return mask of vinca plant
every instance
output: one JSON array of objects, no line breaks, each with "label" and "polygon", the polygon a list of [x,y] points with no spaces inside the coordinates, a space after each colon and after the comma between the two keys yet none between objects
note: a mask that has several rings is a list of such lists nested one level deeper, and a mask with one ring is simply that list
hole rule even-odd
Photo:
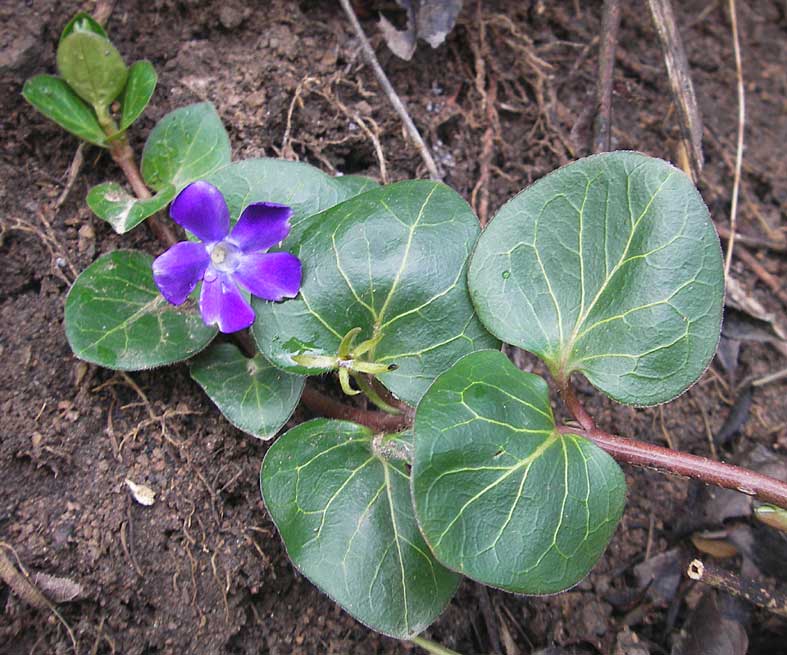
[{"label": "vinca plant", "polygon": [[[570,588],[585,577],[606,549],[624,509],[626,486],[618,461],[642,464],[745,491],[784,507],[785,484],[735,467],[608,434],[596,426],[575,395],[571,376],[582,375],[600,392],[621,403],[645,407],[672,400],[697,381],[713,357],[720,334],[725,283],[719,241],[706,207],[689,177],[668,163],[636,152],[612,152],[576,161],[539,180],[504,205],[484,231],[460,194],[438,181],[410,180],[382,186],[365,177],[328,175],[304,163],[270,159],[232,161],[228,136],[213,106],[203,102],[168,113],[149,133],[138,171],[126,135],[153,95],[157,74],[147,61],[127,66],[99,24],[81,13],[66,26],[56,53],[60,77],[41,75],[28,81],[23,94],[35,108],[84,141],[110,150],[135,193],[112,181],[90,190],[87,201],[94,213],[122,234],[146,222],[163,243],[159,255],[120,249],[101,256],[76,279],[65,302],[65,331],[76,357],[110,369],[135,371],[187,361],[192,377],[234,426],[258,439],[270,440],[285,426],[302,397],[307,376],[325,376],[322,387],[339,384],[319,402],[327,415],[292,427],[269,447],[261,469],[261,494],[295,567],[359,621],[388,636],[416,640],[449,603],[462,577],[519,594],[551,594]],[[500,349],[503,342],[541,357],[573,420],[556,420],[546,378],[519,370]],[[336,397],[361,395],[380,411],[337,410]],[[175,223],[186,230],[182,241],[172,237]],[[172,224],[154,214],[167,208]]]}]

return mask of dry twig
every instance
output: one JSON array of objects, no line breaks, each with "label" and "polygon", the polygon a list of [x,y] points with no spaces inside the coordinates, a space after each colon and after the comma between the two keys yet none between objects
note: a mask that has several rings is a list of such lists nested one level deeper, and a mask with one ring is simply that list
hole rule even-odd
[{"label": "dry twig", "polygon": [[615,58],[621,12],[619,0],[605,0],[603,7],[602,22],[602,34],[599,53],[599,61],[597,87],[597,113],[594,126],[593,153],[606,152],[611,149],[611,124],[612,92]]}]

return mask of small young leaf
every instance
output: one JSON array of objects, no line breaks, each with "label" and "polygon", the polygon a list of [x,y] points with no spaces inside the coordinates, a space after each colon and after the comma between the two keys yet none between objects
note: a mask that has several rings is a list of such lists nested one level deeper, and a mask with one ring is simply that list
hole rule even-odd
[{"label": "small young leaf", "polygon": [[91,32],[108,40],[109,38],[103,27],[90,15],[84,12],[79,12],[67,23],[61,34],[59,41],[59,46],[67,36],[74,32]]},{"label": "small young leaf", "polygon": [[152,257],[143,252],[122,250],[103,255],[85,270],[77,279],[68,294],[65,310],[65,328],[68,341],[75,355],[83,360],[116,370],[142,370],[183,360],[199,352],[210,342],[217,332],[216,327],[204,325],[196,306],[195,295],[179,307],[172,306],[161,295],[152,278]]},{"label": "small young leaf", "polygon": [[431,381],[464,354],[483,348],[495,347],[498,343],[480,325],[468,297],[465,278],[466,260],[479,232],[478,222],[466,202],[454,190],[432,181],[406,181],[370,190],[313,217],[301,239],[294,244],[290,238],[284,245],[301,258],[304,278],[298,298],[281,303],[253,302],[258,316],[252,330],[261,350],[275,365],[300,374],[315,374],[325,370],[298,365],[292,357],[304,355],[311,357],[336,355],[343,336],[358,327],[357,342],[379,338],[364,357],[380,364],[395,364],[399,369],[379,375],[379,380],[403,401],[415,405]]},{"label": "small young leaf", "polygon": [[260,355],[247,359],[235,344],[221,343],[212,345],[193,360],[190,366],[191,377],[200,385],[226,418],[239,429],[261,439],[268,440],[287,422],[299,401],[305,380],[302,376],[289,374],[274,367]]},{"label": "small young leaf", "polygon": [[22,93],[23,97],[41,113],[67,131],[85,141],[106,148],[106,136],[100,126],[92,109],[60,78],[48,75],[38,75],[26,81]]},{"label": "small young leaf", "polygon": [[150,216],[164,208],[175,196],[175,190],[173,186],[166,187],[149,199],[141,200],[127,193],[123,187],[116,183],[103,183],[92,188],[87,197],[87,202],[92,211],[100,218],[108,222],[118,234],[123,234],[129,231]]},{"label": "small young leaf", "polygon": [[459,577],[437,564],[424,542],[413,516],[407,468],[401,461],[388,461],[372,451],[373,432],[367,428],[352,423],[317,419],[297,426],[275,442],[266,455],[261,472],[261,486],[264,502],[283,539],[293,564],[310,580],[358,620],[375,630],[400,639],[408,639],[419,633],[435,620],[455,593]]},{"label": "small young leaf", "polygon": [[99,112],[106,109],[121,93],[125,87],[128,70],[119,52],[109,40],[91,31],[74,31],[63,39],[58,48],[57,55],[57,64],[59,72],[68,84],[78,95],[89,103]]},{"label": "small young leaf", "polygon": [[485,351],[467,355],[434,382],[418,406],[414,427],[415,449],[412,471],[415,511],[421,530],[434,555],[446,566],[480,582],[517,593],[546,594],[565,590],[581,580],[604,552],[624,508],[625,476],[611,457],[587,439],[556,431],[545,380],[538,376],[520,371],[499,351]]},{"label": "small young leaf", "polygon": [[306,226],[308,218],[355,195],[355,188],[341,184],[338,178],[331,177],[313,166],[300,162],[263,158],[236,162],[223,167],[205,178],[221,191],[229,207],[233,223],[237,220],[242,210],[251,203],[263,201],[274,202],[286,205],[294,209],[290,223],[292,228],[288,242],[293,242]]},{"label": "small young leaf", "polygon": [[157,81],[157,74],[152,64],[144,59],[134,63],[129,69],[128,76],[122,101],[122,112],[119,127],[121,131],[128,129],[137,118],[141,115],[148,104],[155,90]]},{"label": "small young leaf", "polygon": [[143,178],[152,189],[160,190],[171,184],[179,191],[191,182],[208,176],[214,171],[230,162],[231,150],[228,135],[212,103],[205,102],[190,105],[173,111],[160,120],[151,132],[144,147],[141,166]]},{"label": "small young leaf", "polygon": [[470,263],[467,283],[480,318],[493,334],[544,359],[557,379],[564,380],[574,371],[580,371],[599,389],[621,403],[652,405],[672,399],[697,380],[707,366],[719,341],[724,285],[720,244],[703,199],[685,174],[663,161],[633,152],[613,152],[590,157],[570,164],[538,181],[506,204],[483,233]]}]

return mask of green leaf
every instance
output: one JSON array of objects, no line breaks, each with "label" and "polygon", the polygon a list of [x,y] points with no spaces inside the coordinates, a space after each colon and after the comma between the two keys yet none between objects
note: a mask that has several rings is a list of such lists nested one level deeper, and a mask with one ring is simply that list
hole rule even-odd
[{"label": "green leaf", "polygon": [[299,401],[305,380],[302,376],[291,375],[274,367],[259,354],[253,358],[247,358],[233,343],[214,344],[191,361],[190,370],[192,378],[200,385],[226,418],[238,429],[265,440],[272,438],[290,417]]},{"label": "green leaf", "polygon": [[459,577],[437,564],[424,542],[413,517],[407,468],[402,462],[386,460],[373,452],[373,433],[369,429],[352,423],[319,419],[296,426],[275,442],[266,455],[261,473],[261,485],[264,502],[285,543],[289,555],[298,570],[358,620],[375,630],[400,639],[408,639],[419,633],[435,620],[455,593]]},{"label": "green leaf", "polygon": [[352,196],[357,195],[369,190],[379,187],[379,184],[373,179],[369,177],[357,175],[342,175],[334,178],[337,184],[346,188]]},{"label": "green leaf", "polygon": [[106,136],[100,126],[92,109],[60,78],[48,75],[38,75],[26,81],[22,94],[25,99],[46,117],[77,137],[90,143],[103,147],[107,147]]},{"label": "green leaf", "polygon": [[252,330],[262,352],[277,366],[301,374],[315,374],[326,370],[297,365],[293,356],[336,356],[342,337],[355,328],[361,328],[358,343],[376,336],[379,340],[366,356],[369,361],[398,365],[398,370],[378,376],[381,382],[406,403],[416,404],[432,380],[465,354],[481,348],[494,347],[498,343],[481,327],[470,302],[465,283],[466,260],[479,232],[477,220],[463,198],[445,185],[428,181],[407,181],[367,191],[314,217],[298,243],[285,242],[285,246],[302,259],[303,281],[299,297],[282,303],[270,303],[257,299],[253,302],[258,316]]},{"label": "green leaf", "polygon": [[423,534],[433,553],[444,565],[482,583],[518,593],[547,594],[567,589],[585,576],[604,551],[623,512],[626,482],[620,469],[610,456],[585,438],[556,431],[546,383],[541,377],[520,371],[501,352],[487,351],[467,355],[434,382],[418,407],[415,422],[415,453],[412,471],[415,512]]},{"label": "green leaf", "polygon": [[152,256],[137,251],[121,250],[103,255],[86,269],[77,279],[68,294],[65,310],[65,326],[67,339],[75,355],[86,361],[117,370],[141,370],[181,361],[201,351],[215,336],[217,328],[203,324],[196,305],[196,293],[182,305],[177,307],[170,305],[159,292],[152,278]]},{"label": "green leaf", "polygon": [[67,24],[61,34],[59,41],[59,46],[67,36],[74,32],[91,32],[108,40],[109,38],[105,30],[91,15],[84,12],[78,12]]},{"label": "green leaf", "polygon": [[695,382],[709,364],[719,339],[724,286],[721,253],[718,237],[699,193],[685,174],[663,161],[632,152],[617,152],[593,156],[569,165],[536,182],[504,206],[481,236],[469,268],[468,283],[479,316],[491,333],[544,359],[559,382],[580,370],[597,388],[620,402],[650,406],[674,398]]},{"label": "green leaf", "polygon": [[154,67],[149,61],[143,60],[136,62],[130,67],[123,97],[121,118],[119,127],[121,131],[126,130],[141,115],[148,104],[155,90],[157,81],[157,74]]},{"label": "green leaf", "polygon": [[119,52],[109,40],[91,31],[74,31],[63,39],[59,45],[57,53],[57,64],[60,74],[75,92],[94,107],[98,114],[107,108],[121,93],[125,87],[128,70]]},{"label": "green leaf", "polygon": [[358,185],[345,185],[339,182],[340,178],[334,178],[307,164],[300,162],[263,158],[236,162],[223,167],[205,178],[222,192],[229,207],[233,223],[237,220],[243,209],[253,202],[269,201],[287,205],[293,209],[293,216],[290,221],[292,231],[287,243],[293,242],[306,226],[310,217],[355,195]]},{"label": "green leaf", "polygon": [[219,168],[230,162],[231,150],[228,135],[212,103],[205,102],[190,105],[173,111],[160,120],[151,132],[144,147],[141,166],[143,177],[150,188],[160,190],[171,184],[179,191],[193,181],[205,178]]},{"label": "green leaf", "polygon": [[87,202],[92,211],[100,218],[108,222],[118,234],[123,234],[129,231],[150,216],[166,207],[175,196],[175,189],[171,185],[161,190],[154,196],[145,200],[141,200],[127,193],[123,187],[116,183],[103,183],[92,188],[87,197]]}]

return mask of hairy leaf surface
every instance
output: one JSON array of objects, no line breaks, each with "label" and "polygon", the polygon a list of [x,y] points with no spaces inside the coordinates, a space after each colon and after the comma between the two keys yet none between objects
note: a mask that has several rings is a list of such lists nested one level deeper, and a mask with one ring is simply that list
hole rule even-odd
[{"label": "hairy leaf surface", "polygon": [[417,520],[433,553],[444,565],[483,583],[518,593],[537,594],[555,593],[573,586],[587,574],[606,548],[624,508],[625,480],[619,467],[606,453],[585,438],[557,432],[544,378],[518,370],[500,351],[482,351],[464,357],[435,381],[418,406],[414,427],[415,445],[412,488]]},{"label": "hairy leaf surface", "polygon": [[202,350],[216,334],[217,328],[204,324],[197,308],[196,298],[197,290],[183,305],[176,307],[169,304],[160,293],[153,280],[151,267],[153,259],[150,255],[138,251],[120,250],[103,255],[80,274],[68,294],[65,310],[65,326],[67,339],[75,355],[83,360],[116,370],[142,370],[183,360]]},{"label": "hairy leaf surface", "polygon": [[373,453],[373,433],[367,428],[352,423],[318,419],[297,426],[278,439],[268,451],[261,472],[261,485],[264,502],[284,541],[293,564],[308,578],[358,620],[375,630],[400,639],[407,639],[419,633],[438,617],[457,589],[458,577],[437,563],[424,542],[413,516],[407,468],[401,461],[387,460]]},{"label": "hairy leaf surface", "polygon": [[493,334],[544,359],[558,379],[564,379],[573,371],[580,371],[598,388],[621,403],[652,405],[672,399],[698,379],[712,357],[719,339],[723,298],[722,258],[718,238],[703,200],[687,176],[664,161],[633,152],[616,152],[593,156],[571,164],[543,178],[514,198],[501,209],[480,238],[469,268],[469,289],[481,320]]}]

